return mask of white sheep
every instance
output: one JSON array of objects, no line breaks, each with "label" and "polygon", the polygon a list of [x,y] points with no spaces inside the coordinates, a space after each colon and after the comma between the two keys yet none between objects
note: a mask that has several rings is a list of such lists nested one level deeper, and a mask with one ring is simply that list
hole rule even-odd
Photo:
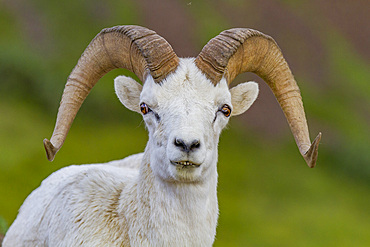
[{"label": "white sheep", "polygon": [[149,133],[149,140],[144,153],[133,155],[122,160],[101,164],[70,166],[55,172],[42,182],[41,186],[31,193],[22,206],[16,219],[6,234],[3,245],[8,246],[211,246],[214,241],[218,216],[217,187],[217,166],[219,136],[231,116],[246,112],[258,95],[258,85],[253,82],[240,84],[229,90],[228,85],[238,74],[248,71],[254,72],[265,79],[275,94],[286,116],[301,153],[310,167],[315,167],[320,133],[311,146],[299,89],[278,47],[271,37],[250,29],[231,29],[223,32],[208,43],[197,58],[178,58],[168,43],[153,31],[137,26],[118,26],[105,29],[96,36],[86,49],[68,79],[62,98],[53,135],[50,141],[44,140],[48,159],[53,160],[56,153],[61,147],[80,106],[99,78],[112,69],[120,67],[131,70],[144,82],[143,86],[131,78],[120,76],[115,79],[115,90],[121,102],[129,109],[142,114]]}]

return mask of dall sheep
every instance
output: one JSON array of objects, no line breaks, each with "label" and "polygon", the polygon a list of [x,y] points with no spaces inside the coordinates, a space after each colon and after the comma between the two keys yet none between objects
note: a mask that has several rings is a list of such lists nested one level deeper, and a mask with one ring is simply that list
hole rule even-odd
[{"label": "dall sheep", "polygon": [[228,86],[238,74],[250,71],[262,77],[271,88],[284,112],[299,149],[309,167],[315,167],[321,132],[311,145],[300,91],[278,46],[272,38],[260,32],[251,29],[237,28],[224,31],[210,41],[196,58],[178,58],[168,43],[153,31],[140,26],[118,26],[104,29],[91,41],[68,78],[61,101],[53,134],[50,140],[43,141],[50,162],[62,145],[73,121],[82,103],[92,88],[103,75],[115,68],[125,68],[135,73],[143,83],[143,86],[131,78],[120,76],[115,79],[115,90],[120,100],[128,109],[141,113],[149,133],[149,139],[144,153],[133,155],[121,160],[108,163],[66,167],[52,174],[42,182],[41,186],[32,192],[24,202],[16,219],[7,232],[4,242],[4,247],[13,246],[211,246],[214,242],[218,217],[217,180],[218,141],[221,132],[228,122],[230,116],[241,114],[248,109],[257,97],[258,87],[255,82],[242,83],[229,90]]}]

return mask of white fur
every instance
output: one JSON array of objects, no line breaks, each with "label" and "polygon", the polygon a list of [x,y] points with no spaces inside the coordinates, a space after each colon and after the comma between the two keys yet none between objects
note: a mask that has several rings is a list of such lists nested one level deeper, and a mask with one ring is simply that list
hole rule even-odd
[{"label": "white fur", "polygon": [[[232,107],[232,102],[238,102],[239,106],[234,106],[238,114],[246,110],[254,101],[258,93],[258,88],[253,83],[230,92],[224,78],[215,86],[206,78],[194,64],[193,59],[181,59],[178,69],[170,75],[159,85],[149,76],[142,89],[135,81],[126,77],[118,77],[115,81],[116,92],[122,103],[131,110],[140,112],[139,103],[144,102],[153,110],[143,117],[149,133],[149,140],[144,153],[130,156],[122,160],[104,164],[69,166],[54,173],[42,182],[41,186],[31,193],[22,206],[18,215],[5,237],[4,246],[194,246],[211,246],[214,241],[218,216],[217,190],[217,171],[216,167],[218,156],[217,148],[220,134],[229,119],[218,110],[226,103]],[[201,145],[189,152],[184,151],[174,144],[176,138],[188,143],[197,139]],[[201,166],[192,168],[172,165],[171,161],[190,161]]]}]

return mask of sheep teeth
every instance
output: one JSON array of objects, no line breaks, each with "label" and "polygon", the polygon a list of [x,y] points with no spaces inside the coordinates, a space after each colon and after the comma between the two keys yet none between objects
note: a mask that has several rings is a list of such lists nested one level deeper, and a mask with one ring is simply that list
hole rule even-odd
[{"label": "sheep teeth", "polygon": [[181,161],[183,162],[178,162],[178,164],[185,166],[193,165],[194,164],[188,161]]},{"label": "sheep teeth", "polygon": [[196,167],[200,166],[189,161],[179,161],[177,162],[171,162],[175,165],[179,165],[180,166],[186,167],[193,166],[191,167]]},{"label": "sheep teeth", "polygon": [[191,164],[189,161],[183,161],[178,163],[181,165],[186,166],[187,166]]}]

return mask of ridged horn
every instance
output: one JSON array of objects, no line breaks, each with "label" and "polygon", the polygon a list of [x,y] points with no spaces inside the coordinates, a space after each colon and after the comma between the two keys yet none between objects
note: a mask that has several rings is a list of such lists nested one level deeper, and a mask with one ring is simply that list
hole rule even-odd
[{"label": "ridged horn", "polygon": [[271,37],[253,29],[239,28],[234,28],[222,32],[207,43],[198,56],[195,61],[197,67],[216,85],[224,76],[230,85],[236,76],[245,72],[253,72],[265,80],[273,92],[285,115],[295,139],[297,145],[308,166],[312,168],[316,165],[318,150],[318,146],[321,136],[320,132],[311,146],[310,138],[302,100],[299,88],[280,49],[276,43]]},{"label": "ridged horn", "polygon": [[153,31],[143,27],[137,26],[115,26],[115,27],[103,29],[90,43],[81,56],[77,64],[71,73],[67,80],[60,104],[55,127],[50,141],[46,139],[44,141],[44,146],[46,150],[48,160],[52,161],[64,142],[67,134],[80,107],[92,88],[103,75],[116,68],[124,68],[129,70],[136,74],[143,83],[149,73],[152,76],[155,82],[160,83],[166,76],[177,68],[179,60],[172,48],[165,39],[158,35]]}]

